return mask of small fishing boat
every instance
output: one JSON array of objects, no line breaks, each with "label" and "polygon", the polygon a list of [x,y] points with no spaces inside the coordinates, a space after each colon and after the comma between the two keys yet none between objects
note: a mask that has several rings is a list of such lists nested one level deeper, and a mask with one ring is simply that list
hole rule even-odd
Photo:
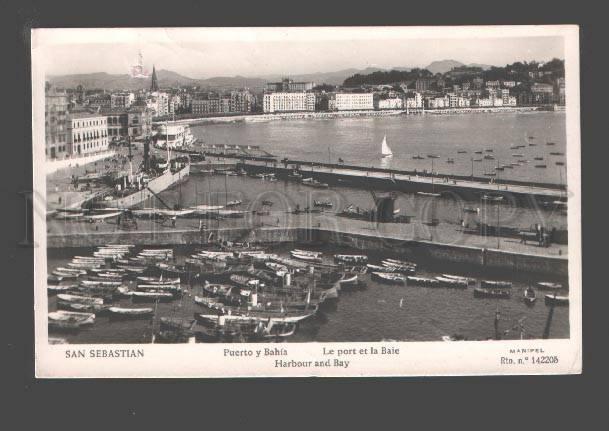
[{"label": "small fishing boat", "polygon": [[365,255],[346,255],[336,254],[335,256],[334,254],[334,259],[335,263],[342,263],[359,264],[363,264],[367,263],[368,259],[369,258]]},{"label": "small fishing boat", "polygon": [[154,308],[133,308],[113,307],[109,307],[108,310],[111,318],[132,319],[136,319],[149,318],[154,315]]},{"label": "small fishing boat", "polygon": [[415,160],[423,160],[424,158],[424,157],[420,155],[416,155],[412,157]]},{"label": "small fishing boat", "polygon": [[508,290],[498,289],[488,289],[475,287],[473,291],[473,296],[476,298],[488,298],[505,299],[509,299],[512,293]]},{"label": "small fishing boat", "polygon": [[446,163],[450,164],[454,164],[454,159],[452,158],[448,158],[446,162]]},{"label": "small fishing boat", "polygon": [[134,291],[129,295],[133,303],[134,302],[155,302],[157,301],[162,302],[169,301],[174,299],[174,295],[169,292],[162,292],[138,291]]},{"label": "small fishing boat", "polygon": [[302,174],[297,171],[294,170],[291,174],[288,175],[288,178],[293,179],[300,179],[302,178]]},{"label": "small fishing boat", "polygon": [[422,277],[412,276],[408,276],[406,279],[408,284],[410,285],[426,287],[436,287],[440,286],[440,281],[434,278]]},{"label": "small fishing boat", "polygon": [[393,273],[398,272],[396,267],[388,267],[370,264],[367,264],[366,267],[369,273],[370,272],[391,272]]},{"label": "small fishing boat", "polygon": [[548,166],[545,164],[539,164],[534,166],[536,168],[545,168]]},{"label": "small fishing boat", "polygon": [[504,281],[500,281],[482,280],[481,283],[481,288],[494,289],[507,289],[512,288],[512,283],[510,282]]},{"label": "small fishing boat", "polygon": [[55,294],[59,292],[67,292],[74,289],[78,287],[78,285],[76,284],[48,284],[47,287],[47,293],[51,295]]},{"label": "small fishing boat", "polygon": [[314,207],[332,208],[333,206],[332,202],[328,201],[319,201],[315,200],[314,203]]},{"label": "small fishing boat", "polygon": [[532,143],[527,144],[530,146],[535,146],[538,144]]},{"label": "small fishing boat", "polygon": [[551,146],[555,145],[555,143],[553,142],[546,142],[546,145]]},{"label": "small fishing boat", "polygon": [[531,287],[529,286],[524,290],[523,297],[523,301],[528,305],[532,305],[536,300],[536,294],[535,290]]},{"label": "small fishing boat", "polygon": [[476,284],[476,280],[475,278],[459,276],[447,274],[442,274],[442,277],[461,281],[465,282],[469,285],[471,285]]},{"label": "small fishing boat", "polygon": [[467,288],[469,283],[465,280],[463,280],[452,278],[440,276],[436,276],[435,279],[439,281],[440,285],[440,286],[444,287],[455,288]]},{"label": "small fishing boat", "polygon": [[486,194],[481,197],[481,200],[491,202],[499,202],[503,201],[503,196],[493,195],[486,195]]},{"label": "small fishing boat", "polygon": [[534,157],[534,160],[540,161],[543,160],[543,157]]},{"label": "small fishing boat", "polygon": [[315,256],[317,255],[305,254],[294,251],[289,252],[293,258],[300,260],[311,262],[320,262],[322,261],[321,257]]},{"label": "small fishing boat", "polygon": [[440,197],[441,195],[441,193],[423,192],[416,192],[416,194],[420,196],[431,197]]},{"label": "small fishing boat", "polygon": [[537,282],[536,285],[538,289],[543,290],[558,290],[562,289],[563,285],[559,283],[549,282]]},{"label": "small fishing boat", "polygon": [[371,278],[381,282],[392,284],[404,285],[406,282],[406,278],[399,274],[388,272],[371,272]]},{"label": "small fishing boat", "polygon": [[137,278],[138,282],[144,282],[151,285],[163,285],[174,284],[172,285],[180,284],[180,278],[178,277],[174,278],[168,277],[163,278],[162,276],[158,277],[152,277],[138,276]]},{"label": "small fishing boat", "polygon": [[496,171],[503,171],[504,169],[504,167],[502,166],[498,166],[494,168]]},{"label": "small fishing boat", "polygon": [[516,153],[512,154],[513,157],[517,157],[520,158],[524,157],[524,154],[520,153]]},{"label": "small fishing boat", "polygon": [[567,296],[559,296],[554,293],[555,294],[547,294],[544,296],[546,305],[554,305],[565,306],[569,304],[569,297]]},{"label": "small fishing boat", "polygon": [[476,154],[481,154],[484,152],[482,150],[478,150],[478,151],[473,152]]},{"label": "small fishing boat", "polygon": [[490,153],[494,151],[493,149],[485,149],[485,152],[489,152]]},{"label": "small fishing boat", "polygon": [[558,161],[554,163],[558,166],[564,166],[565,164],[565,163],[561,161]]},{"label": "small fishing boat", "polygon": [[496,172],[485,172],[484,175],[486,176],[495,177],[497,175]]},{"label": "small fishing boat", "polygon": [[238,206],[242,204],[242,201],[240,200],[231,200],[233,201],[228,201],[225,206],[228,207],[233,207]]},{"label": "small fishing boat", "polygon": [[61,310],[57,311],[48,313],[49,325],[56,323],[72,323],[77,325],[78,327],[86,325],[92,325],[95,321],[95,314],[91,313],[72,312],[70,311]]},{"label": "small fishing boat", "polygon": [[417,264],[413,262],[400,260],[396,259],[388,258],[382,261],[384,265],[405,266],[415,267],[416,269]]},{"label": "small fishing boat", "polygon": [[465,150],[458,150],[457,153],[460,154],[465,154],[468,152]]},{"label": "small fishing boat", "polygon": [[263,200],[262,203],[262,205],[267,206],[271,206],[275,203],[273,201],[267,200]]},{"label": "small fishing boat", "polygon": [[474,162],[482,162],[482,159],[480,158],[476,158],[471,160]]},{"label": "small fishing boat", "polygon": [[322,183],[312,178],[306,178],[301,181],[302,184],[306,186],[317,188],[327,188],[329,187],[327,183]]},{"label": "small fishing boat", "polygon": [[491,155],[488,155],[488,154],[483,157],[486,160],[495,160],[495,157]]},{"label": "small fishing boat", "polygon": [[564,153],[562,152],[550,152],[549,154],[553,156],[564,156]]},{"label": "small fishing boat", "polygon": [[57,296],[58,300],[68,302],[88,304],[93,304],[102,305],[104,302],[103,298],[101,298],[90,296],[85,296],[69,294],[58,294]]}]

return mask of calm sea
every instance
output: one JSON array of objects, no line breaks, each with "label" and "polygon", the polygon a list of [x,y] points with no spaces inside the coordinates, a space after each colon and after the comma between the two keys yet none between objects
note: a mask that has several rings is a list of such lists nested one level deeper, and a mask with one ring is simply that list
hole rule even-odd
[{"label": "calm sea", "polygon": [[[434,163],[434,172],[470,175],[472,171],[471,158],[482,158],[473,152],[491,148],[496,159],[474,162],[474,174],[479,175],[491,171],[498,164],[508,164],[517,160],[528,160],[522,165],[499,173],[499,177],[562,184],[565,180],[565,167],[556,166],[555,161],[565,161],[565,156],[551,156],[550,152],[565,152],[566,143],[565,112],[533,112],[526,113],[459,114],[451,115],[419,115],[331,119],[281,120],[191,126],[193,134],[207,144],[225,144],[258,145],[276,156],[310,161],[335,162],[340,158],[349,164],[400,169],[431,170],[431,159],[413,160],[412,156],[432,154],[440,156]],[[380,156],[382,139],[384,135],[395,156],[390,160],[382,161]],[[547,164],[547,169],[535,168],[534,164]],[[509,149],[515,145],[526,145],[520,149]],[[454,164],[445,163],[449,157],[454,159]],[[554,146],[547,146],[546,142],[554,142]],[[543,157],[543,161],[537,161],[534,157]],[[515,158],[513,154],[523,154]]]}]

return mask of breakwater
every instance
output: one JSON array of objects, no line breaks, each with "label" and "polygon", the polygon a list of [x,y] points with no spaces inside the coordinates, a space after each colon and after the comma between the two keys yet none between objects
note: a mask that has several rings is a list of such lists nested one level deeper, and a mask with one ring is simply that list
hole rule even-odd
[{"label": "breakwater", "polygon": [[529,206],[536,202],[551,202],[563,199],[564,192],[561,186],[557,185],[516,181],[490,181],[483,178],[443,175],[433,175],[423,172],[402,171],[377,168],[366,168],[358,166],[304,162],[285,159],[280,164],[245,161],[238,164],[238,168],[242,169],[250,174],[273,173],[279,178],[287,180],[296,180],[293,175],[295,170],[299,171],[303,178],[312,178],[320,182],[332,185],[346,185],[358,188],[405,192],[410,193],[419,192],[451,194],[461,199],[471,201],[479,201],[483,195],[490,194],[503,196],[505,201]]},{"label": "breakwater", "polygon": [[299,244],[331,244],[335,246],[353,248],[368,252],[389,253],[420,262],[443,263],[500,271],[533,273],[554,276],[567,276],[568,261],[566,257],[521,253],[452,244],[445,244],[422,240],[405,239],[379,234],[370,235],[317,228],[295,228],[265,227],[256,229],[240,228],[224,228],[201,231],[190,229],[159,231],[112,232],[53,234],[47,235],[47,247],[51,249],[58,248],[69,248],[92,247],[110,244],[133,244],[143,246],[196,246],[220,240],[246,242],[265,245],[294,243]]}]

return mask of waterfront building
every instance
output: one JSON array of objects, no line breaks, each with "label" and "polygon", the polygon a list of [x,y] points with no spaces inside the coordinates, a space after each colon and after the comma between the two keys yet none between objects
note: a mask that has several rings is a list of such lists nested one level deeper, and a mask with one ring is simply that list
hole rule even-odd
[{"label": "waterfront building", "polygon": [[467,98],[456,95],[458,94],[451,93],[449,95],[448,93],[449,103],[449,107],[452,108],[460,108],[469,107],[470,105],[470,100]]},{"label": "waterfront building", "polygon": [[314,111],[316,97],[314,93],[308,92],[293,92],[289,93],[285,92],[278,92],[274,93],[266,93],[263,97],[263,112],[267,113],[280,112],[305,111]]},{"label": "waterfront building", "polygon": [[79,156],[97,153],[108,149],[108,138],[107,117],[100,113],[78,112],[69,114],[67,122],[68,126],[68,145],[70,154]]},{"label": "waterfront building", "polygon": [[516,82],[512,80],[513,81],[503,81],[502,84],[504,88],[512,88],[516,86],[517,84]]},{"label": "waterfront building", "polygon": [[110,95],[111,99],[110,108],[128,108],[135,102],[135,97],[134,93],[130,92],[121,92],[119,93],[114,93]]},{"label": "waterfront building", "polygon": [[490,90],[491,89],[497,89],[501,87],[500,81],[496,80],[492,80],[494,81],[487,81],[486,84],[486,88]]},{"label": "waterfront building", "polygon": [[266,92],[279,92],[286,93],[301,92],[312,91],[315,86],[315,82],[295,82],[291,79],[285,78],[281,82],[277,82],[267,83],[265,87]]},{"label": "waterfront building", "polygon": [[409,109],[419,109],[423,108],[424,104],[423,103],[423,98],[421,94],[417,92],[415,92],[412,97],[407,97],[406,100],[406,107]]},{"label": "waterfront building", "polygon": [[449,108],[450,106],[450,99],[447,94],[446,96],[440,97],[429,97],[425,99],[425,103],[427,108],[430,109],[438,109]]},{"label": "waterfront building", "polygon": [[146,136],[150,136],[152,129],[152,112],[145,107],[137,106],[133,106],[128,109],[113,109],[102,111],[102,114],[106,116],[107,122],[108,135],[110,142],[124,139],[128,137],[134,140],[142,138]]},{"label": "waterfront building", "polygon": [[403,99],[398,97],[394,97],[392,98],[380,98],[374,100],[374,105],[375,109],[381,110],[394,109],[403,109],[404,105]]},{"label": "waterfront building", "polygon": [[69,153],[69,145],[67,125],[67,117],[69,105],[68,95],[64,92],[59,92],[47,84],[45,91],[45,154],[48,159],[65,158]]},{"label": "waterfront building", "polygon": [[374,109],[374,97],[373,93],[335,93],[336,106],[336,110],[340,111],[355,110],[370,110]]},{"label": "waterfront building", "polygon": [[231,112],[238,112],[249,113],[254,111],[256,106],[256,97],[252,93],[247,90],[243,90],[239,91],[233,91],[230,93],[231,105]]}]

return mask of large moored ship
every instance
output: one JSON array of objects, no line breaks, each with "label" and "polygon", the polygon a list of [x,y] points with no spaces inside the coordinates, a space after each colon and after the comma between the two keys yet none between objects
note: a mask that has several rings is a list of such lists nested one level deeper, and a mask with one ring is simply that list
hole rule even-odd
[{"label": "large moored ship", "polygon": [[147,141],[144,145],[144,157],[140,169],[135,174],[130,160],[129,172],[116,175],[111,185],[111,191],[97,197],[84,205],[92,205],[96,207],[123,209],[131,208],[143,202],[149,198],[163,191],[188,179],[190,172],[190,161],[187,156],[171,159],[169,149],[166,161],[149,155],[149,145]]}]

